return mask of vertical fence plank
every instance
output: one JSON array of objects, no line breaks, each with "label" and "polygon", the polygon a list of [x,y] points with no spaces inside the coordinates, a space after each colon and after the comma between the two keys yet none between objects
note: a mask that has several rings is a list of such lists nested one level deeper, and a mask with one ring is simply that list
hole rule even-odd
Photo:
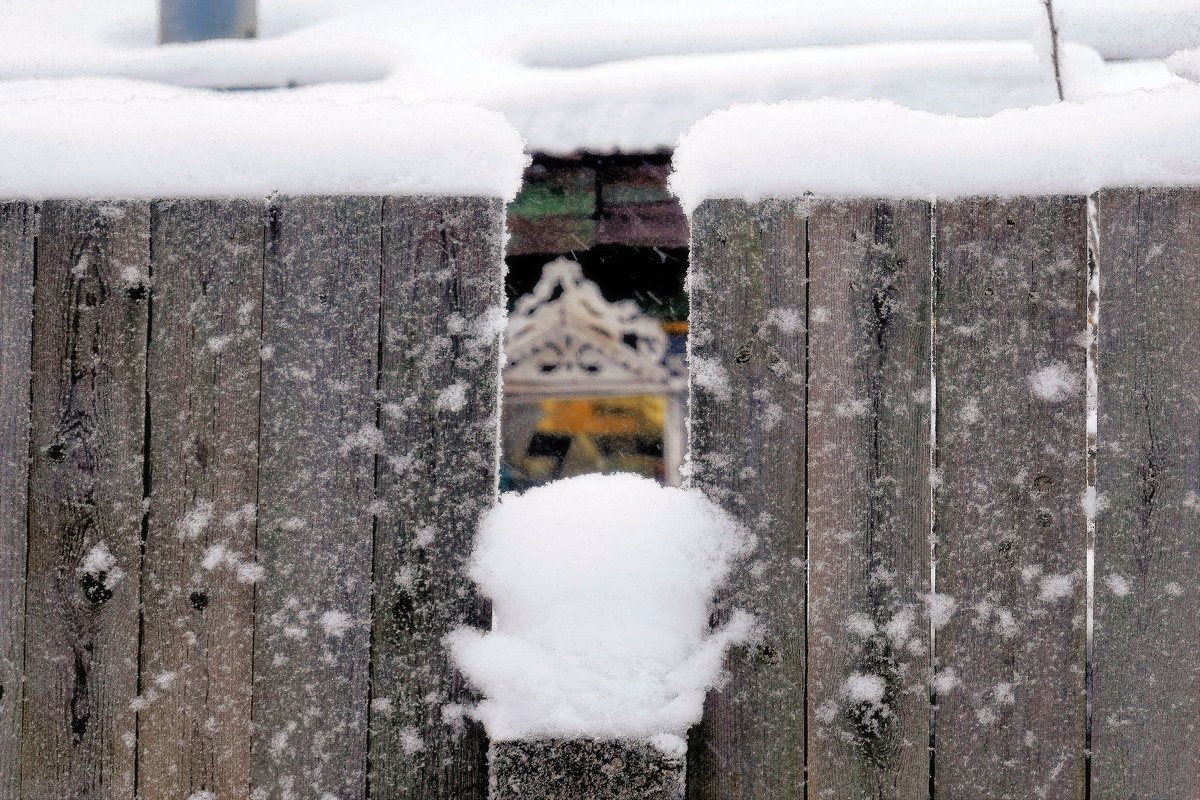
[{"label": "vertical fence plank", "polygon": [[[688,796],[694,798],[798,798],[803,796],[805,747],[805,470],[806,223],[803,211],[790,203],[765,203],[754,206],[732,201],[707,201],[693,216],[692,263],[689,281],[694,321],[691,336],[692,421],[691,432],[692,483],[705,491],[758,537],[756,556],[733,575],[728,603],[758,615],[762,640],[731,653],[728,664],[732,679],[722,690],[709,693],[703,722],[693,730],[689,743]],[[724,601],[714,611],[714,618],[722,617]]]},{"label": "vertical fence plank", "polygon": [[1044,798],[1054,800],[1084,797],[1085,519],[1081,502],[1086,483],[1085,372],[1086,200],[1078,196],[1032,199],[976,198],[937,206],[937,446],[941,483],[935,499],[937,590],[934,606],[938,671],[935,752],[935,790],[938,797]]},{"label": "vertical fence plank", "polygon": [[143,569],[143,637],[139,707],[139,795],[147,800],[201,796],[235,797],[245,793],[249,777],[254,542],[256,507],[263,226],[263,205],[254,201],[182,200],[155,203],[152,209],[153,292],[147,374],[149,410],[150,503]]},{"label": "vertical fence plank", "polygon": [[1099,194],[1097,260],[1101,283],[1097,489],[1109,508],[1098,515],[1096,529],[1092,797],[1102,800],[1191,797],[1200,783],[1200,664],[1195,656],[1200,647],[1200,543],[1196,540],[1200,519],[1200,350],[1200,196],[1195,190],[1129,190],[1104,191]]},{"label": "vertical fence plank", "polygon": [[810,332],[808,425],[809,613],[808,666],[809,796],[820,798],[923,798],[928,794],[929,684],[930,635],[923,602],[930,584],[930,295],[931,287],[930,208],[926,202],[824,204],[813,212],[808,221]]},{"label": "vertical fence plank", "polygon": [[256,800],[297,796],[360,797],[365,791],[374,468],[378,437],[375,393],[377,369],[381,199],[360,197],[281,198],[268,212],[264,282],[258,550],[263,577],[256,590],[251,778]]},{"label": "vertical fence plank", "polygon": [[0,798],[20,797],[20,738],[22,711],[24,646],[28,468],[30,403],[30,362],[36,210],[32,205],[18,202],[0,204]]},{"label": "vertical fence plank", "polygon": [[143,489],[143,449],[149,212],[147,203],[48,201],[41,206],[33,337],[32,430],[25,715],[23,746],[23,797],[32,800],[134,797],[135,717],[132,702],[137,692],[140,557]]},{"label": "vertical fence plank", "polygon": [[383,268],[382,427],[385,455],[380,464],[380,516],[376,544],[375,580],[377,588],[372,671],[371,755],[373,796],[448,800],[487,797],[486,742],[480,725],[461,717],[462,705],[469,700],[462,678],[449,662],[441,637],[461,624],[488,625],[487,604],[478,599],[465,573],[477,519],[492,503],[496,489],[498,426],[499,337],[503,327],[502,203],[490,199],[388,198],[384,210]]}]

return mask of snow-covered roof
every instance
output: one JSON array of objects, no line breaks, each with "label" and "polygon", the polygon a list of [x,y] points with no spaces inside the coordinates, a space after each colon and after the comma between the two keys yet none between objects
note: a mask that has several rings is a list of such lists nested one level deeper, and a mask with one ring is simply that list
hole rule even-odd
[{"label": "snow-covered roof", "polygon": [[[711,111],[739,103],[838,98],[878,98],[929,111],[972,116],[1053,101],[1056,93],[1044,46],[1048,37],[1041,0],[844,0],[615,0],[591,5],[565,0],[509,0],[502,4],[470,0],[260,0],[260,39],[155,47],[155,0],[42,0],[0,6],[0,79],[110,76],[188,86],[249,87],[303,85],[285,93],[303,99],[389,98],[403,103],[450,99],[502,112],[526,138],[530,150],[554,153],[640,151],[671,147],[682,132]],[[1200,5],[1193,0],[1055,0],[1065,50],[1067,94],[1076,98],[1175,81],[1163,59],[1176,50],[1200,46]]]}]

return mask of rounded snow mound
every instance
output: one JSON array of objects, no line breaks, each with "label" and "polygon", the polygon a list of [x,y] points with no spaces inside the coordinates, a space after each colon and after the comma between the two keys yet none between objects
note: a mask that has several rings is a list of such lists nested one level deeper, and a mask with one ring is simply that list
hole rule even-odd
[{"label": "rounded snow mound", "polygon": [[712,632],[709,622],[713,597],[737,558],[750,550],[750,539],[734,520],[698,491],[664,487],[651,480],[631,475],[586,475],[506,496],[482,521],[470,573],[494,603],[494,631],[459,628],[447,640],[465,677],[486,696],[474,711],[494,740],[537,738],[650,738],[663,733],[681,735],[700,718],[705,691],[720,680],[725,647],[750,636],[751,617],[737,612],[724,628]]}]

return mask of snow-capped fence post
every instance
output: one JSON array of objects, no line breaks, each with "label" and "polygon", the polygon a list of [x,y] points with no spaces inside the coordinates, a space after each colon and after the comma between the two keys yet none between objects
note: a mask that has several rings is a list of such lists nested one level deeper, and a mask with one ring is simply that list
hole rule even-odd
[{"label": "snow-capped fence post", "polygon": [[34,251],[36,213],[25,203],[0,203],[0,797],[15,798],[20,796],[22,719],[25,610],[25,581],[27,536],[30,353],[33,305]]},{"label": "snow-capped fence post", "polygon": [[1195,727],[1200,714],[1200,546],[1196,532],[1200,514],[1200,253],[1200,191],[1173,189],[1119,189],[1102,191],[1095,197],[1096,253],[1100,284],[1098,439],[1094,587],[1092,798],[1188,797],[1200,782],[1200,760],[1196,756]]},{"label": "snow-capped fence post", "polygon": [[500,114],[459,104],[411,106],[383,98],[342,105],[236,93],[116,96],[88,94],[29,98],[0,158],[0,797],[98,800],[404,796],[440,800],[485,796],[486,743],[461,717],[471,697],[441,646],[441,635],[458,625],[490,622],[463,564],[480,514],[495,501],[498,476],[500,341],[504,325],[504,214],[528,163],[520,135]]},{"label": "snow-capped fence post", "polygon": [[935,622],[937,667],[934,757],[935,791],[939,795],[1082,797],[1085,750],[1085,647],[1087,526],[1082,502],[1086,485],[1086,197],[1051,196],[1039,198],[971,198],[939,203],[935,211],[937,276],[935,358],[939,484],[935,498],[935,555],[938,597],[952,598],[959,611]]},{"label": "snow-capped fence post", "polygon": [[[808,609],[790,627],[807,637],[807,693],[795,689],[750,702],[744,661],[731,659],[732,682],[716,692],[689,754],[689,797],[753,798],[797,795],[795,775],[758,758],[763,739],[747,736],[806,706],[810,727],[794,761],[807,768],[806,796],[959,797],[1123,798],[1188,796],[1200,779],[1195,737],[1199,692],[1200,551],[1195,536],[1200,499],[1200,182],[1192,138],[1178,135],[1179,97],[1139,100],[1130,95],[1113,100],[1035,107],[983,120],[936,116],[874,103],[783,104],[726,110],[700,121],[676,148],[671,183],[693,220],[693,456],[695,481],[750,518],[762,509],[757,487],[748,503],[742,496],[746,481],[766,481],[750,458],[801,465],[808,477],[775,489],[777,496],[804,489],[796,513],[772,521],[766,549],[731,591],[773,591],[770,563],[792,558],[792,539],[808,534]],[[904,579],[901,568],[870,569],[877,556],[896,556],[889,495],[907,478],[894,519],[930,533],[928,614],[917,618],[932,649],[925,666],[915,650],[907,670],[928,675],[928,685],[889,698],[889,664],[821,662],[822,654],[865,638],[894,648],[905,625],[874,612],[892,603],[882,587]],[[749,364],[768,322],[766,309],[750,308],[756,326],[743,323],[743,296],[758,290],[764,264],[784,253],[810,280],[797,332],[807,323],[807,398],[776,405]],[[930,318],[920,322],[918,292],[902,300],[898,257],[892,287],[874,277],[890,248],[843,210],[867,203],[896,209],[933,196],[939,199],[904,222],[914,245],[928,234],[934,247],[910,251],[930,273]],[[913,320],[914,343],[927,325],[930,355],[899,353],[885,335],[830,358],[863,321],[882,321],[881,311],[892,321]],[[861,402],[858,376],[869,375],[867,398],[884,388],[890,361],[909,362],[915,374],[894,376],[926,390],[875,408]],[[872,242],[859,273],[841,273],[823,260],[823,236]],[[898,432],[915,466],[935,455],[926,498],[916,469],[887,474],[875,468]],[[791,204],[808,219],[803,241],[761,245],[779,208]],[[896,426],[902,404],[920,405],[933,397],[930,445],[914,426]],[[840,509],[824,510],[821,484],[842,469],[850,482]],[[930,720],[886,744],[875,739],[899,715],[921,712]],[[797,618],[795,594],[779,593],[779,600],[749,607],[767,618]],[[825,769],[826,722],[843,754],[840,777]],[[821,294],[824,275],[852,303],[839,309]],[[831,559],[862,564],[823,584]],[[838,703],[823,706],[822,690],[840,679],[846,686]],[[926,781],[902,779],[892,766],[911,763],[918,779],[924,758]],[[705,773],[754,777],[712,788]],[[873,706],[882,726],[862,726],[861,708]],[[780,417],[802,428],[778,435]],[[849,789],[843,779],[858,774],[869,781]],[[861,597],[862,612],[835,600]],[[913,539],[906,558],[924,561]],[[743,429],[717,438],[732,420]]]},{"label": "snow-capped fence post", "polygon": [[753,620],[738,608],[718,631],[710,630],[711,598],[752,543],[738,523],[698,491],[663,486],[646,477],[616,474],[578,476],[506,496],[482,519],[468,571],[493,604],[495,628],[485,633],[464,625],[446,636],[452,658],[482,697],[470,712],[491,735],[489,797],[493,800],[683,800],[687,731],[702,715],[706,691],[719,680],[726,647],[752,637]]}]

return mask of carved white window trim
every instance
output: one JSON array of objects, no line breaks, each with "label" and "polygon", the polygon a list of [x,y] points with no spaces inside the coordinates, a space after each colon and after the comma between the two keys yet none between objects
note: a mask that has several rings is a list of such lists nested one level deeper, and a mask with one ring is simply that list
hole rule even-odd
[{"label": "carved white window trim", "polygon": [[597,285],[584,277],[579,263],[561,257],[546,265],[533,292],[520,298],[509,318],[505,344],[507,363],[504,373],[504,392],[509,396],[538,395],[668,394],[685,391],[686,382],[681,365],[668,357],[669,338],[659,323],[641,312],[634,300],[607,302]]}]

